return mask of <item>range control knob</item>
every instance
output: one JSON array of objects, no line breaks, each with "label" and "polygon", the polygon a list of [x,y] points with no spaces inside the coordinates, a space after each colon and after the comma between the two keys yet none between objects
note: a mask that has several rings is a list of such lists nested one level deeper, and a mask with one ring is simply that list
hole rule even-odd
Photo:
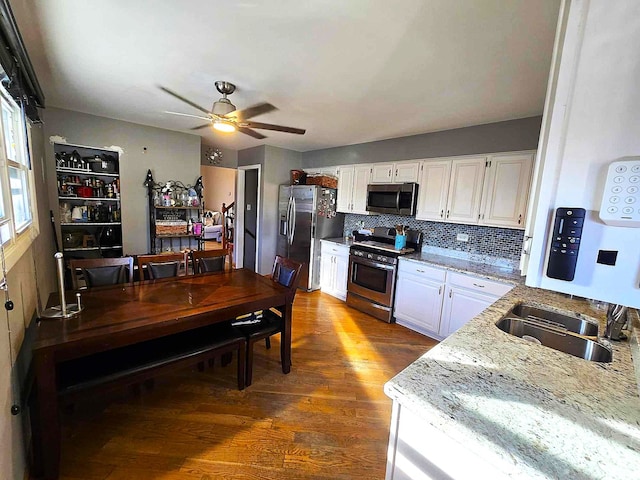
[{"label": "range control knob", "polygon": [[373,254],[368,253],[367,256],[368,259],[373,259]]}]

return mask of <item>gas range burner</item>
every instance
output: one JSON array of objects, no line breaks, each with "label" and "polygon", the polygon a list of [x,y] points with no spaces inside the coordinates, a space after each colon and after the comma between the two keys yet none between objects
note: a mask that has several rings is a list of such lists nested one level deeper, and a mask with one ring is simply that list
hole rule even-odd
[{"label": "gas range burner", "polygon": [[367,247],[373,249],[391,253],[398,255],[403,255],[414,252],[416,250],[413,248],[405,247],[401,249],[394,248],[394,245],[377,241],[371,240],[365,240],[361,241],[357,241],[353,242],[353,246]]}]

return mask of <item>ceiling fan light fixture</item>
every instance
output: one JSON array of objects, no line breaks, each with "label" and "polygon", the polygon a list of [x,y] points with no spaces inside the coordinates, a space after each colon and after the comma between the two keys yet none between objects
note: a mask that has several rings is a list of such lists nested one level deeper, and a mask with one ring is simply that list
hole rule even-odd
[{"label": "ceiling fan light fixture", "polygon": [[236,107],[226,98],[222,98],[217,101],[213,103],[211,114],[212,113],[215,115],[222,116],[226,115],[236,110]]},{"label": "ceiling fan light fixture", "polygon": [[222,120],[215,120],[213,124],[213,128],[217,130],[222,132],[229,133],[233,132],[237,129],[236,128],[234,124],[228,121]]}]

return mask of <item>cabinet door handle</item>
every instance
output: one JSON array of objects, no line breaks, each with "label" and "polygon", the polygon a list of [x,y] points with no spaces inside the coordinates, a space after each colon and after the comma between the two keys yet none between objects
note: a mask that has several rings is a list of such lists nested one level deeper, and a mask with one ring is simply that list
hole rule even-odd
[{"label": "cabinet door handle", "polygon": [[449,296],[448,294],[449,298],[452,298],[452,291],[450,288],[449,292]]},{"label": "cabinet door handle", "polygon": [[425,273],[425,271],[420,269],[416,269],[417,272],[421,273]]},{"label": "cabinet door handle", "polygon": [[450,210],[447,210],[446,218],[449,218]]},{"label": "cabinet door handle", "polygon": [[442,292],[442,286],[439,287],[439,291],[438,295],[440,296]]},{"label": "cabinet door handle", "polygon": [[474,286],[480,288],[485,288],[485,285],[474,283],[473,284]]},{"label": "cabinet door handle", "polygon": [[444,210],[441,210],[440,215],[441,219],[442,218],[444,214]]},{"label": "cabinet door handle", "polygon": [[518,224],[521,224],[522,216],[522,214],[520,214],[518,218]]}]

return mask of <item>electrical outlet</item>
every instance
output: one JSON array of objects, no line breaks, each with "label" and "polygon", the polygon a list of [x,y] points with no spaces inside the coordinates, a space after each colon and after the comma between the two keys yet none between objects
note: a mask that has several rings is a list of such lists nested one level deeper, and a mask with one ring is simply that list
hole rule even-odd
[{"label": "electrical outlet", "polygon": [[469,236],[468,234],[458,233],[456,239],[457,241],[464,242],[468,242],[469,240]]}]

